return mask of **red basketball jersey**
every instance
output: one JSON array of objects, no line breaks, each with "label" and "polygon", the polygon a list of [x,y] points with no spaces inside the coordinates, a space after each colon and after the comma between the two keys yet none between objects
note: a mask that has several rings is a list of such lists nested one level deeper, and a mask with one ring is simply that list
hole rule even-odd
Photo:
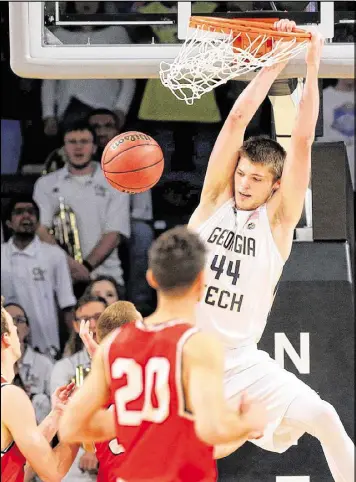
[{"label": "red basketball jersey", "polygon": [[213,448],[200,441],[196,436],[193,417],[186,409],[184,400],[182,374],[182,351],[184,344],[198,330],[181,321],[172,321],[153,326],[146,326],[140,321],[123,326],[114,333],[107,355],[107,367],[110,383],[112,400],[115,400],[115,414],[117,438],[125,449],[120,465],[115,474],[122,482],[213,482],[217,479],[216,465],[213,459]]},{"label": "red basketball jersey", "polygon": [[[24,467],[26,460],[16,445],[13,440],[8,447],[1,451],[1,480],[4,482],[23,482],[24,478]],[[7,385],[9,385],[3,377],[1,377],[1,388]]]},{"label": "red basketball jersey", "polygon": [[[95,443],[95,448],[96,454],[99,464],[99,468],[97,478],[97,482],[117,482],[117,477],[115,476],[115,472],[119,465],[122,459],[122,455],[124,452],[123,446],[119,444],[116,438],[109,442]],[[107,408],[110,410],[114,410],[114,405],[110,404]]]}]

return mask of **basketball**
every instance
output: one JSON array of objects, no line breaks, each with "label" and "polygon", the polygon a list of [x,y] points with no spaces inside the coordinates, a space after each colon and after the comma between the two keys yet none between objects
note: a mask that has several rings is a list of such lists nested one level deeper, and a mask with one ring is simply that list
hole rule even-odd
[{"label": "basketball", "polygon": [[102,155],[101,164],[103,172],[109,184],[120,191],[128,193],[138,193],[143,192],[153,187],[159,180],[162,174],[164,167],[164,159],[162,150],[156,141],[148,135],[140,132],[133,131],[120,134],[112,139],[106,146]]}]

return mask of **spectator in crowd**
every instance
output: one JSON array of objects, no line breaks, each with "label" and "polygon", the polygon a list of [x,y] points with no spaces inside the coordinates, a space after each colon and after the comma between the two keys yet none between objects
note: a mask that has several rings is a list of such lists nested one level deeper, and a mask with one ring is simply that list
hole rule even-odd
[{"label": "spectator in crowd", "polygon": [[53,363],[48,357],[37,352],[29,345],[30,329],[28,319],[24,309],[19,305],[15,303],[9,303],[3,306],[12,317],[18,333],[21,347],[21,357],[14,366],[15,372],[15,376],[14,383],[20,386],[24,389],[31,400],[35,410],[37,425],[51,412],[51,403],[50,380],[53,367]]},{"label": "spectator in crowd", "polygon": [[120,288],[124,293],[124,285],[123,274],[117,249],[121,235],[130,237],[129,195],[116,190],[107,183],[100,167],[93,159],[96,151],[95,131],[85,122],[80,121],[67,127],[64,132],[64,148],[69,161],[63,168],[44,176],[37,180],[34,189],[34,197],[40,206],[41,222],[38,232],[42,240],[51,243],[57,242],[49,231],[59,207],[59,198],[63,198],[65,205],[72,209],[75,217],[80,243],[80,249],[83,260],[81,263],[68,255],[68,260],[74,282],[88,282],[91,276],[102,275],[109,275],[115,278]]},{"label": "spectator in crowd", "polygon": [[58,304],[63,313],[67,326],[71,326],[72,314],[72,309],[76,301],[73,292],[70,274],[64,251],[59,247],[41,241],[36,234],[39,223],[39,208],[36,202],[31,198],[20,197],[12,199],[9,205],[6,224],[12,231],[12,236],[9,241],[1,245],[1,291],[9,303],[18,303],[24,308],[27,314],[31,333],[31,347],[39,349],[42,353],[51,355],[52,351],[58,352],[60,348],[59,326],[58,319]]},{"label": "spectator in crowd", "polygon": [[[154,233],[151,225],[152,219],[152,203],[151,190],[145,192],[136,194],[130,196],[131,234],[130,241],[128,245],[129,257],[127,296],[145,315],[152,301],[152,291],[145,279],[145,275],[148,264],[147,254],[154,237]],[[100,160],[103,151],[108,142],[114,137],[120,133],[120,123],[118,118],[114,112],[106,109],[98,109],[91,112],[88,118],[88,122],[95,131],[97,137],[98,149],[97,153]]]},{"label": "spectator in crowd", "polygon": [[356,85],[354,79],[337,79],[334,84],[330,85],[323,90],[323,137],[319,137],[318,141],[326,142],[343,141],[346,146],[348,159],[353,187],[356,192],[355,175],[355,89]]},{"label": "spectator in crowd", "polygon": [[[135,91],[135,80],[131,79],[77,79],[69,80],[44,80],[42,84],[42,112],[44,123],[44,133],[49,136],[57,136],[59,124],[71,123],[72,121],[85,118],[92,109],[99,108],[107,108],[115,111],[120,128],[124,125]],[[63,44],[77,45],[118,44],[130,44],[131,41],[124,27],[120,26],[97,27],[93,26],[73,28],[56,27],[50,30]],[[105,12],[105,2],[67,2],[67,13],[95,14]]]},{"label": "spectator in crowd", "polygon": [[102,298],[106,301],[108,306],[119,300],[120,298],[119,292],[120,290],[114,278],[110,276],[98,276],[90,282],[86,289],[84,294],[87,295],[97,296]]},{"label": "spectator in crowd", "polygon": [[[60,386],[67,383],[75,377],[76,373],[76,368],[81,365],[85,368],[90,368],[90,357],[79,336],[80,325],[81,321],[89,322],[89,328],[93,335],[94,340],[96,341],[96,322],[107,306],[106,302],[103,298],[87,295],[79,299],[75,307],[75,318],[73,322],[73,326],[74,330],[69,343],[69,352],[67,356],[57,362],[54,367],[51,378],[51,392]],[[98,464],[95,453],[86,452],[81,448],[78,453],[77,457],[63,482],[96,481],[96,471]]]}]

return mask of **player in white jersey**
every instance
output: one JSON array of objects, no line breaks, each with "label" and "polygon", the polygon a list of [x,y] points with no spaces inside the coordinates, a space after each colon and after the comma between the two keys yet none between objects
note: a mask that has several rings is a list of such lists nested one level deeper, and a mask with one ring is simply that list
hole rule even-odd
[{"label": "player in white jersey", "polygon": [[[218,137],[210,158],[200,202],[190,221],[190,226],[199,232],[209,249],[205,295],[198,307],[198,325],[219,334],[225,345],[225,389],[227,398],[234,401],[244,389],[251,397],[265,401],[269,414],[269,424],[262,439],[252,441],[264,449],[283,453],[306,432],[319,438],[335,482],[350,482],[354,480],[354,447],[334,408],[294,375],[281,368],[268,354],[258,349],[257,344],[263,332],[282,270],[291,250],[294,230],[300,218],[310,177],[311,151],[319,109],[318,73],[323,43],[320,33],[314,32],[306,54],[307,73],[301,101],[292,134],[288,153],[276,142],[267,138],[252,138],[244,142],[245,129],[285,65],[281,63],[262,69],[244,90],[235,103]],[[296,24],[282,19],[277,25],[278,30],[291,31]]]}]

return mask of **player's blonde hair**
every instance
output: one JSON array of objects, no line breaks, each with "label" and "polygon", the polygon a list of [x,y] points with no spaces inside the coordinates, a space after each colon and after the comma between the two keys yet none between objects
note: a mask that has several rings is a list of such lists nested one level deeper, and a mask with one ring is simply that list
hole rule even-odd
[{"label": "player's blonde hair", "polygon": [[98,342],[101,342],[109,333],[125,324],[137,320],[137,311],[133,303],[126,301],[117,301],[108,306],[101,315],[98,320],[96,326],[96,334]]},{"label": "player's blonde hair", "polygon": [[265,136],[254,137],[251,137],[244,142],[239,151],[239,157],[243,156],[248,158],[252,163],[261,164],[269,167],[274,175],[274,179],[277,180],[281,178],[286,157],[286,151],[279,143]]},{"label": "player's blonde hair", "polygon": [[1,336],[5,334],[6,333],[10,333],[10,332],[7,320],[6,319],[6,311],[4,307],[4,298],[5,297],[1,296]]}]

